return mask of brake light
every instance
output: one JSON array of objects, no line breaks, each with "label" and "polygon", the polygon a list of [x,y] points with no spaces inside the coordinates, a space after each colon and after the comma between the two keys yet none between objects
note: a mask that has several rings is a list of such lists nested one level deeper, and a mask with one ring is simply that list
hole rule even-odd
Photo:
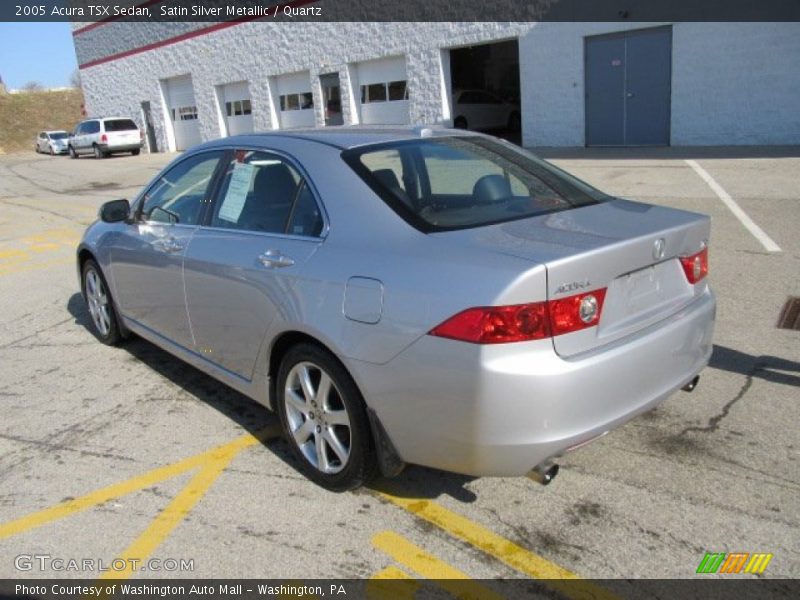
[{"label": "brake light", "polygon": [[101,142],[106,143],[107,143],[108,139],[106,134],[102,134],[101,137]]},{"label": "brake light", "polygon": [[432,330],[430,335],[481,344],[495,344],[540,339],[549,336],[549,325],[545,302],[497,307],[481,307],[468,309],[447,320]]},{"label": "brake light", "polygon": [[494,344],[536,340],[563,334],[594,326],[599,322],[606,289],[602,289],[554,301],[495,307],[478,307],[465,310],[448,319],[430,331],[430,335],[479,344]]},{"label": "brake light", "polygon": [[709,266],[708,261],[708,247],[691,256],[685,257],[680,257],[680,261],[687,279],[690,284],[695,284],[703,279],[708,273]]}]

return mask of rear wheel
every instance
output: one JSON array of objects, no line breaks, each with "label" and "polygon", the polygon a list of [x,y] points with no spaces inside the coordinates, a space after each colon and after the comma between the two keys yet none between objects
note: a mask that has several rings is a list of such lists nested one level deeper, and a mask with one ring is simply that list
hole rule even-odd
[{"label": "rear wheel", "polygon": [[105,158],[106,154],[101,150],[99,146],[95,144],[93,147],[94,151],[94,154],[95,158],[100,159]]},{"label": "rear wheel", "polygon": [[111,295],[105,280],[99,267],[94,260],[90,259],[84,264],[82,278],[83,293],[89,309],[95,335],[103,343],[109,345],[117,345],[122,338]]},{"label": "rear wheel", "polygon": [[132,150],[131,153],[134,156],[138,156],[140,153],[140,149],[134,149],[136,150]]},{"label": "rear wheel", "polygon": [[360,393],[352,379],[343,367],[330,353],[313,344],[299,344],[288,351],[279,368],[276,391],[278,412],[287,441],[303,472],[315,483],[332,491],[344,491],[356,488],[370,480],[377,473],[377,464],[364,403]]},{"label": "rear wheel", "polygon": [[454,127],[458,129],[467,129],[467,120],[463,117],[460,116],[455,119],[454,123]]}]

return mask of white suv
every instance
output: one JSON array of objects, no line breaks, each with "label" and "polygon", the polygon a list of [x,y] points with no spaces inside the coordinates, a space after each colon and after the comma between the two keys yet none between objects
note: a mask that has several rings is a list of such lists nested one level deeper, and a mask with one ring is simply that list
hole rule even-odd
[{"label": "white suv", "polygon": [[78,124],[69,139],[68,148],[69,153],[72,158],[77,158],[82,154],[93,154],[97,158],[103,158],[113,153],[120,152],[131,152],[134,156],[139,154],[144,141],[143,133],[132,119],[121,117],[108,117],[85,120]]}]

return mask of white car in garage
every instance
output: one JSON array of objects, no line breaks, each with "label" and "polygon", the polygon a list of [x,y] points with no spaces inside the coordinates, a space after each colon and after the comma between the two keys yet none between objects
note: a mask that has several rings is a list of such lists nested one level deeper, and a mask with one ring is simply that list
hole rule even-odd
[{"label": "white car in garage", "polygon": [[453,126],[460,129],[483,130],[506,129],[513,131],[520,131],[521,121],[519,106],[509,103],[492,93],[482,90],[458,90],[453,95]]}]

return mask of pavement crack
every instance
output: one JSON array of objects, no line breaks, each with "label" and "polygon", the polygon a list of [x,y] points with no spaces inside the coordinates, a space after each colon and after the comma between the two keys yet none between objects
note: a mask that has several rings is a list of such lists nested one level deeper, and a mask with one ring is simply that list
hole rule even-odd
[{"label": "pavement crack", "polygon": [[737,394],[723,406],[721,411],[709,419],[707,425],[702,427],[696,426],[687,427],[677,434],[679,437],[691,432],[712,433],[718,430],[721,421],[728,416],[733,406],[744,397],[751,388],[755,375],[765,367],[760,362],[756,362],[751,370],[746,374],[746,378],[744,383]]},{"label": "pavement crack", "polygon": [[96,452],[78,448],[71,447],[65,444],[55,443],[44,440],[29,439],[24,437],[0,433],[0,439],[3,439],[32,446],[42,447],[50,450],[71,452],[80,454],[82,456],[90,456],[104,458],[112,458],[118,460],[133,462],[134,458],[106,452]]},{"label": "pavement crack", "polygon": [[44,328],[36,331],[23,337],[17,339],[0,345],[0,349],[4,349],[15,345],[21,342],[28,340],[48,331],[56,328],[66,323],[73,321],[74,317],[69,317],[69,318],[59,321]]}]

